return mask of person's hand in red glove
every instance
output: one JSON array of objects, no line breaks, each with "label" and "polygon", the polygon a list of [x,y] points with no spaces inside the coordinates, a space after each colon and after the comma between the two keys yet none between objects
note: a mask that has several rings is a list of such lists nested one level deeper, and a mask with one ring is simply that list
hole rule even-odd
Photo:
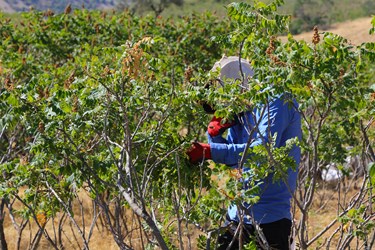
[{"label": "person's hand in red glove", "polygon": [[191,147],[187,152],[187,153],[189,157],[189,161],[194,164],[201,162],[204,158],[206,160],[208,159],[212,159],[211,155],[211,151],[210,146],[209,144],[194,142]]},{"label": "person's hand in red glove", "polygon": [[210,136],[214,137],[222,134],[227,129],[235,125],[237,123],[234,121],[227,121],[226,123],[222,123],[222,118],[218,118],[214,116],[208,125],[207,131]]}]

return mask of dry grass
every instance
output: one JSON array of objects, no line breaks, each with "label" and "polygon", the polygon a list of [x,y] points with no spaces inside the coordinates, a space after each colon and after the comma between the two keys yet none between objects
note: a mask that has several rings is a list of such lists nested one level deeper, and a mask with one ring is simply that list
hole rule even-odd
[{"label": "dry grass", "polygon": [[[79,197],[84,209],[82,211],[77,199],[74,203],[73,210],[77,222],[82,231],[83,219],[85,222],[85,232],[86,238],[89,232],[93,216],[92,202],[89,196],[84,192],[80,192]],[[112,236],[106,228],[101,225],[100,221],[97,221],[89,245],[90,249],[96,250],[103,249],[109,250],[118,249],[117,245],[114,242]],[[64,243],[65,249],[83,249],[83,245],[77,230],[68,218],[66,218],[62,232],[62,238]],[[6,216],[4,221],[5,235],[9,249],[16,249],[18,233],[13,224],[9,216]],[[39,228],[33,218],[23,231],[20,249],[28,249],[32,239],[38,231]],[[56,218],[48,218],[45,228],[51,238],[55,240],[55,231],[57,235],[59,222],[63,213],[57,213]],[[54,249],[45,237],[42,236],[38,249]],[[20,216],[16,216],[16,222],[19,224],[22,220]],[[19,203],[15,201],[14,208],[16,209],[20,207]]]},{"label": "dry grass", "polygon": [[[321,182],[316,190],[315,197],[308,216],[307,232],[310,240],[333,222],[335,223],[317,240],[313,243],[309,249],[332,249],[336,249],[341,236],[345,236],[345,232],[342,232],[343,226],[337,220],[340,213],[348,207],[353,198],[359,194],[361,188],[359,188],[363,181],[362,177],[361,179],[349,179],[342,181],[339,186],[338,183],[329,183],[329,184]],[[351,244],[352,249],[357,249],[356,246],[357,241],[353,240]],[[300,213],[296,210],[295,215],[297,222],[300,217]],[[340,230],[330,239],[329,239],[334,233],[336,230]],[[329,248],[327,248],[327,241],[330,241]]]},{"label": "dry grass", "polygon": [[[371,27],[371,17],[367,17],[365,18],[361,18],[354,20],[336,24],[332,25],[329,29],[323,30],[318,29],[321,32],[325,31],[340,35],[345,38],[351,43],[355,45],[359,45],[364,42],[375,42],[375,36],[368,33]],[[298,40],[304,40],[310,43],[313,36],[313,31],[293,36]]]},{"label": "dry grass", "polygon": [[[359,191],[352,183],[340,192],[335,188],[322,184],[316,191],[316,197],[309,215],[308,231],[310,238],[317,234],[326,227],[329,223],[337,218],[339,209],[338,204],[344,205]],[[104,249],[108,250],[119,249],[114,240],[105,223],[98,220],[94,228],[92,236],[89,242],[89,248],[95,250]],[[83,231],[83,218],[85,221],[85,228],[86,236],[88,235],[93,216],[92,201],[85,191],[81,191],[79,197],[82,207],[76,200],[74,207],[75,219]],[[83,249],[83,245],[76,228],[70,223],[68,217],[64,224],[62,232],[65,249]],[[5,229],[6,237],[9,249],[16,249],[16,243],[17,233],[8,215],[6,216],[5,223]],[[28,249],[31,240],[30,235],[34,236],[38,230],[35,221],[31,221],[30,226],[26,227],[23,233],[20,249]],[[50,237],[54,239],[54,233],[57,229],[61,213],[53,219],[48,220],[45,229],[49,233]],[[133,249],[142,249],[138,229],[136,229],[131,237]],[[138,223],[130,210],[125,213],[127,226],[137,228]],[[39,249],[53,249],[50,243],[42,236]],[[336,228],[341,225],[337,223],[323,235],[322,239],[329,237]],[[193,249],[196,247],[196,239],[199,233],[196,229],[191,236]],[[324,240],[319,240],[313,244],[311,249],[317,249],[321,244],[325,243]],[[334,249],[338,239],[334,237],[331,242],[332,249]],[[295,212],[296,220],[300,216]],[[20,204],[15,204],[16,208]],[[17,218],[18,222],[21,218]]]}]

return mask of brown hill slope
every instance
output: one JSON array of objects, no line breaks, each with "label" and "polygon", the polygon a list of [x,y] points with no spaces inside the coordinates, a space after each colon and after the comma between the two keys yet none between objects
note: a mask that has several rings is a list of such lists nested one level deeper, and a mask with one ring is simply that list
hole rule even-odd
[{"label": "brown hill slope", "polygon": [[[323,30],[319,30],[320,32],[325,31],[331,32],[342,36],[347,39],[351,43],[355,45],[359,45],[364,42],[375,42],[375,35],[369,35],[369,31],[371,27],[371,16],[366,18],[362,18],[332,25],[329,29]],[[293,36],[298,40],[301,39],[307,42],[311,42],[312,37],[314,33],[312,31]]]},{"label": "brown hill slope", "polygon": [[6,13],[12,13],[16,11],[8,4],[8,3],[3,0],[0,0],[0,11],[2,11]]}]

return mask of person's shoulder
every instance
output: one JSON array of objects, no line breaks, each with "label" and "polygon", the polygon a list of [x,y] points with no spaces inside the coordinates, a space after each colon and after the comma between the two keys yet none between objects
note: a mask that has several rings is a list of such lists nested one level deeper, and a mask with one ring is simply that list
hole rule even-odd
[{"label": "person's shoulder", "polygon": [[283,102],[285,104],[289,103],[290,104],[295,103],[297,102],[293,95],[290,93],[286,92],[281,94],[275,95],[275,101],[278,100],[276,101]]},{"label": "person's shoulder", "polygon": [[298,107],[298,104],[296,100],[291,93],[283,93],[282,94],[274,95],[270,98],[269,103],[272,107],[273,106],[278,109],[282,108],[283,111],[285,108],[285,111],[289,110],[293,107]]}]

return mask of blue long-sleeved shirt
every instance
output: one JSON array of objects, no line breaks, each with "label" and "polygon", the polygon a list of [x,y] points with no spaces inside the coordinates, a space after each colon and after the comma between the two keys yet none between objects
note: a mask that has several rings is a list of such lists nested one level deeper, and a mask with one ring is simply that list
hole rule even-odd
[{"label": "blue long-sleeved shirt", "polygon": [[[301,120],[300,115],[295,108],[299,105],[293,100],[293,105],[284,101],[283,96],[272,100],[268,104],[253,111],[254,116],[249,112],[245,112],[241,120],[245,121],[230,128],[226,139],[221,136],[212,137],[208,135],[208,141],[210,145],[212,158],[216,163],[221,163],[236,167],[240,160],[248,142],[250,135],[252,135],[250,148],[268,141],[269,135],[273,136],[276,132],[275,148],[285,146],[288,139],[297,138],[301,139]],[[296,165],[295,172],[290,167],[287,174],[286,182],[282,180],[275,182],[272,181],[272,175],[266,178],[260,186],[260,200],[254,205],[249,207],[248,212],[257,223],[270,223],[284,218],[291,219],[291,215],[290,211],[292,194],[296,189],[297,170],[300,160],[300,148],[294,145],[289,154],[294,158]],[[228,207],[228,215],[233,220],[238,220],[236,205]],[[257,123],[260,130],[250,133],[249,128],[255,127]],[[252,221],[245,217],[246,224]]]}]

